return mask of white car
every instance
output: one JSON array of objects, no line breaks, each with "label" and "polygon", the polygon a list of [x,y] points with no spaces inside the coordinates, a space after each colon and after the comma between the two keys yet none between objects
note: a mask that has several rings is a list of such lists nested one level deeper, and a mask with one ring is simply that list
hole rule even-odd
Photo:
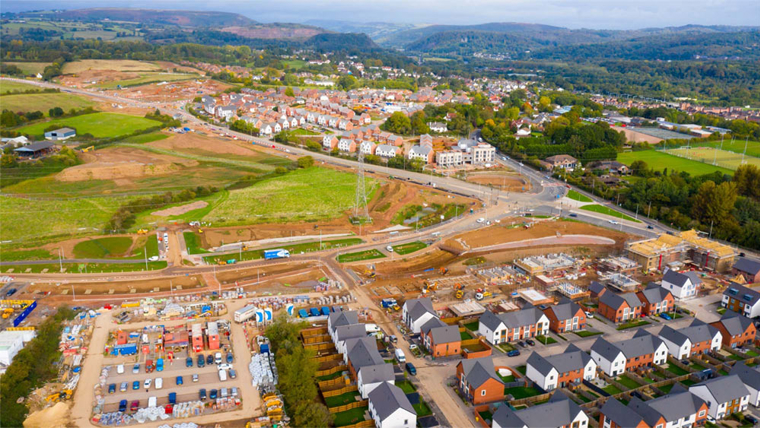
[{"label": "white car", "polygon": [[591,318],[592,319],[594,318],[594,314],[590,312],[586,311],[585,314],[587,318]]},{"label": "white car", "polygon": [[608,222],[614,225],[616,225],[620,223],[614,220],[608,220]]},{"label": "white car", "polygon": [[117,373],[119,374],[123,374],[124,372],[124,366],[125,365],[121,364],[117,366]]},{"label": "white car", "polygon": [[144,387],[146,390],[150,387],[152,383],[152,379],[146,379],[144,382]]},{"label": "white car", "polygon": [[163,379],[161,378],[156,378],[155,383],[155,388],[158,389],[162,389],[163,383]]},{"label": "white car", "polygon": [[388,252],[392,252],[394,251],[392,245],[391,247],[390,245],[386,247],[386,249]]},{"label": "white car", "polygon": [[194,382],[198,382],[199,378],[198,374],[193,374],[192,377],[192,381]]},{"label": "white car", "polygon": [[233,368],[233,366],[232,364],[224,363],[225,364],[221,364],[217,367],[221,370],[228,370]]},{"label": "white car", "polygon": [[157,256],[151,256],[148,260],[152,262],[160,260],[159,259],[159,257]]},{"label": "white car", "polygon": [[485,219],[483,218],[478,218],[477,221],[477,223],[484,223],[485,221]]}]

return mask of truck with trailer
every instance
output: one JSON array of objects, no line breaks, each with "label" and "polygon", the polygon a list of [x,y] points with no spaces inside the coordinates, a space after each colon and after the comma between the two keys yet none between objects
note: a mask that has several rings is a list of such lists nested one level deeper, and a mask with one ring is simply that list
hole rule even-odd
[{"label": "truck with trailer", "polygon": [[264,256],[265,260],[269,260],[283,258],[289,258],[290,254],[288,250],[282,249],[274,249],[270,250],[264,250]]},{"label": "truck with trailer", "polygon": [[254,317],[258,308],[254,305],[249,305],[235,311],[234,316],[234,322],[242,323]]}]

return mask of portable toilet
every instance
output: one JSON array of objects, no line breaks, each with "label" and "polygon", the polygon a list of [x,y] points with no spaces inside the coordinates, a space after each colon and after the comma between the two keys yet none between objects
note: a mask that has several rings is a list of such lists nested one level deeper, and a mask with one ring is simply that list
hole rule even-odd
[{"label": "portable toilet", "polygon": [[308,313],[307,313],[306,309],[300,309],[298,313],[300,318],[306,318],[308,317]]}]

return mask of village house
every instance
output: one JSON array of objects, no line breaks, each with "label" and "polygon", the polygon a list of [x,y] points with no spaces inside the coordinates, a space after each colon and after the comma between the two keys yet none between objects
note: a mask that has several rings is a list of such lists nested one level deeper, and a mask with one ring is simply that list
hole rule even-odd
[{"label": "village house", "polygon": [[611,292],[604,292],[599,299],[598,313],[608,319],[617,323],[635,319],[641,316],[642,304],[635,293],[630,293],[618,294]]},{"label": "village house", "polygon": [[406,300],[402,308],[402,319],[405,325],[414,333],[420,333],[422,326],[430,320],[438,317],[433,307],[431,299],[428,296],[423,298]]},{"label": "village house", "polygon": [[517,311],[495,314],[489,310],[485,311],[479,319],[479,328],[478,333],[486,338],[489,343],[496,344],[525,339],[547,334],[549,326],[549,319],[543,312],[529,304],[521,310]]},{"label": "village house", "polygon": [[599,368],[609,376],[614,377],[628,371],[632,371],[642,367],[650,367],[654,365],[661,365],[667,361],[668,349],[663,340],[640,328],[631,339],[613,343],[609,342],[603,337],[599,337],[591,347],[591,356],[597,364]]},{"label": "village house", "polygon": [[611,174],[623,175],[627,174],[629,170],[628,166],[618,161],[613,161],[606,160],[602,161],[591,162],[586,167],[596,171],[599,170],[607,170]]},{"label": "village house", "polygon": [[504,399],[504,384],[496,374],[495,368],[491,357],[483,357],[485,358],[467,359],[461,360],[456,367],[457,384],[460,391],[468,401],[475,405],[485,403],[499,401]]},{"label": "village house", "polygon": [[753,322],[749,319],[737,313],[728,310],[719,320],[710,324],[721,332],[722,340],[723,345],[732,348],[741,348],[754,342],[757,330]]},{"label": "village house", "polygon": [[689,392],[699,397],[708,403],[708,415],[715,420],[720,420],[733,413],[745,411],[748,407],[750,394],[738,375],[732,374],[726,376],[720,376],[689,387]]},{"label": "village house", "polygon": [[610,398],[600,410],[599,427],[612,428],[634,427],[639,428],[688,427],[699,426],[703,424],[707,418],[708,404],[704,400],[688,391],[685,387],[677,382],[667,395],[649,400],[643,401],[637,397],[632,397],[627,406],[614,398]]},{"label": "village house", "polygon": [[690,326],[685,328],[674,329],[670,325],[666,325],[659,333],[659,337],[664,341],[668,348],[668,352],[676,359],[682,359],[720,349],[722,341],[722,335],[718,329],[695,318]]},{"label": "village house", "polygon": [[731,310],[749,318],[755,318],[760,316],[760,292],[745,286],[731,282],[723,293],[721,302],[721,306]]},{"label": "village house", "polygon": [[596,376],[597,364],[588,353],[581,350],[576,346],[572,344],[567,347],[563,353],[545,357],[536,352],[532,353],[526,362],[526,377],[535,383],[545,391],[549,391],[558,388],[564,388],[571,384],[577,384],[585,380],[593,380]]},{"label": "village house", "polygon": [[561,154],[548,157],[544,160],[552,167],[550,169],[560,168],[569,171],[573,171],[577,167],[578,163],[577,159],[571,156],[565,154]]},{"label": "village house", "polygon": [[548,427],[567,428],[585,428],[589,426],[589,419],[585,412],[565,395],[560,393],[554,393],[547,403],[533,406],[518,410],[513,410],[507,405],[500,406],[493,415],[492,428],[544,428]]},{"label": "village house", "polygon": [[644,316],[656,315],[673,310],[675,302],[672,293],[668,290],[656,284],[652,283],[646,288],[636,293],[643,306],[642,307],[642,312]]},{"label": "village house", "polygon": [[557,305],[550,306],[543,311],[549,320],[549,326],[551,330],[557,333],[561,333],[575,331],[585,329],[586,317],[585,313],[581,307],[567,298],[563,298]]}]

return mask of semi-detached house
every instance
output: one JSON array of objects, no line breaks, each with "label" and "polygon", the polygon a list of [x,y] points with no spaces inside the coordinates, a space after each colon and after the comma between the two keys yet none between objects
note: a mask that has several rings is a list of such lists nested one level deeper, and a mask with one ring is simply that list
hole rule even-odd
[{"label": "semi-detached house", "polygon": [[371,337],[348,339],[346,342],[346,351],[344,355],[344,361],[348,366],[352,378],[356,379],[357,373],[362,367],[383,364],[384,362],[383,358],[380,356],[375,339]]},{"label": "semi-detached house", "polygon": [[670,354],[677,359],[682,359],[720,349],[722,342],[722,335],[718,329],[695,318],[691,325],[685,328],[680,328],[677,330],[667,325],[660,331],[659,336],[665,343]]},{"label": "semi-detached house", "polygon": [[417,426],[416,413],[408,398],[400,388],[387,382],[383,382],[371,391],[368,395],[368,399],[369,403],[368,407],[369,413],[377,428],[414,428]]},{"label": "semi-detached house", "polygon": [[760,316],[760,292],[754,289],[738,284],[731,282],[722,295],[721,306],[727,308],[744,316],[750,318],[754,318]]},{"label": "semi-detached house", "polygon": [[495,314],[489,310],[482,314],[479,320],[479,334],[485,337],[487,341],[493,344],[497,344],[524,339],[547,334],[549,325],[549,319],[543,312],[531,305],[530,304],[518,311]]},{"label": "semi-detached house", "polygon": [[513,411],[508,405],[501,405],[493,415],[492,428],[545,428],[549,427],[566,428],[585,428],[589,426],[589,419],[585,412],[565,395],[561,393],[554,393],[547,403]]},{"label": "semi-detached house", "polygon": [[599,428],[621,428],[625,427],[646,428],[658,428],[690,427],[702,425],[707,417],[708,406],[706,401],[688,391],[681,384],[676,383],[667,395],[647,401],[643,401],[637,397],[632,397],[627,406],[614,398],[610,398],[600,410],[599,423]]},{"label": "semi-detached house", "polygon": [[730,369],[729,374],[732,375],[737,375],[741,380],[747,389],[750,395],[749,402],[752,406],[759,407],[760,405],[760,371],[755,367],[748,367],[744,361],[739,361]]},{"label": "semi-detached house", "polygon": [[381,364],[365,366],[360,368],[357,374],[357,386],[360,394],[363,399],[367,399],[370,392],[385,382],[392,384],[395,384],[395,375],[392,364],[385,363]]},{"label": "semi-detached house", "polygon": [[402,319],[407,327],[415,334],[420,333],[422,326],[435,317],[438,317],[433,307],[431,299],[428,297],[425,298],[411,299],[405,302],[402,308]]},{"label": "semi-detached house", "polygon": [[755,340],[757,329],[753,322],[749,319],[735,312],[727,311],[720,320],[709,324],[721,331],[723,345],[732,348],[740,348],[751,343]]},{"label": "semi-detached house", "polygon": [[458,326],[446,324],[436,316],[430,320],[421,327],[421,336],[425,347],[431,354],[434,358],[441,357],[460,355],[461,351],[461,337]]},{"label": "semi-detached house", "polygon": [[590,352],[592,358],[597,363],[598,367],[608,375],[613,377],[628,371],[632,371],[642,367],[649,367],[665,363],[667,359],[668,348],[662,340],[643,329],[639,329],[631,339],[613,343],[609,342],[603,337],[599,337],[592,346]]},{"label": "semi-detached house", "polygon": [[598,313],[608,319],[617,323],[635,319],[641,316],[642,304],[638,297],[635,293],[631,293],[617,294],[613,292],[604,292],[599,299]]},{"label": "semi-detached house", "polygon": [[672,293],[668,290],[656,284],[651,284],[646,288],[636,293],[642,304],[642,313],[646,316],[655,315],[674,310],[674,304],[675,302]]},{"label": "semi-detached house", "polygon": [[582,308],[576,303],[565,297],[556,305],[548,307],[543,311],[549,321],[549,326],[552,331],[559,333],[570,332],[584,329],[586,324],[586,315]]},{"label": "semi-detached house", "polygon": [[680,273],[673,270],[667,270],[662,279],[662,287],[670,291],[674,297],[681,300],[693,298],[697,296],[701,284],[701,280],[695,272]]},{"label": "semi-detached house", "polygon": [[715,420],[720,420],[729,415],[736,412],[743,412],[748,408],[750,393],[741,380],[738,375],[732,374],[726,376],[720,376],[689,387],[690,392],[704,400],[708,403],[708,415]]},{"label": "semi-detached house", "polygon": [[526,362],[526,377],[546,391],[552,390],[556,388],[563,388],[571,384],[576,384],[586,380],[593,380],[596,376],[597,363],[593,360],[589,354],[581,350],[576,346],[572,344],[562,353],[545,357],[536,352],[532,353]]},{"label": "semi-detached house", "polygon": [[499,401],[504,399],[504,385],[502,381],[496,374],[492,358],[488,357],[462,360],[457,364],[456,369],[457,384],[460,391],[467,400],[474,404],[479,404]]}]

